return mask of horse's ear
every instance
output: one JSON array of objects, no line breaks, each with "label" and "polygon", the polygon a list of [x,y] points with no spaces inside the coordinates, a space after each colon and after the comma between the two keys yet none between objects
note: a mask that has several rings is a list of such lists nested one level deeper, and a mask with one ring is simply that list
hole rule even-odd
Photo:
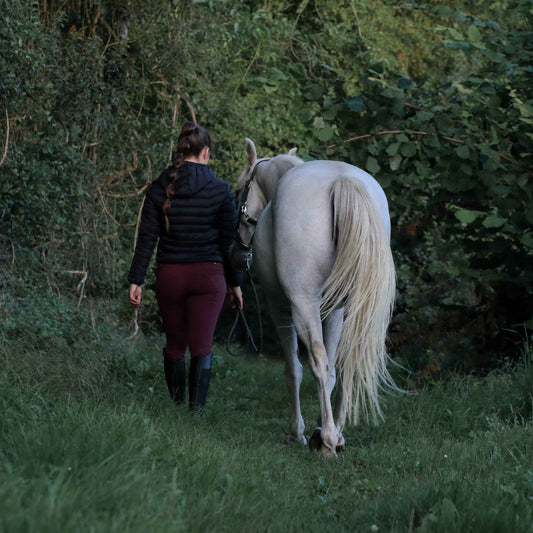
[{"label": "horse's ear", "polygon": [[245,151],[248,159],[248,163],[251,167],[255,162],[257,158],[257,154],[256,149],[254,142],[250,139],[246,137],[246,147]]},{"label": "horse's ear", "polygon": [[293,156],[295,156],[298,148],[296,147],[293,148],[289,150],[288,155]]}]

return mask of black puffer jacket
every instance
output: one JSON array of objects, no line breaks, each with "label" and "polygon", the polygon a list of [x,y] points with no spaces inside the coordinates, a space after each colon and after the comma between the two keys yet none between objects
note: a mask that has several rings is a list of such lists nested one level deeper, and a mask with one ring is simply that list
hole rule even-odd
[{"label": "black puffer jacket", "polygon": [[228,249],[232,241],[236,224],[236,213],[232,191],[228,184],[216,178],[211,168],[206,165],[186,161],[179,169],[179,176],[174,186],[175,193],[171,200],[171,205],[167,213],[170,231],[166,231],[163,205],[166,200],[166,189],[169,183],[169,167],[148,188],[142,212],[138,238],[134,256],[128,278],[128,282],[141,285],[144,281],[149,262],[158,239],[159,243],[156,258],[158,264],[169,263],[223,262],[227,285],[232,287],[240,285],[240,274],[230,268],[228,258]]}]

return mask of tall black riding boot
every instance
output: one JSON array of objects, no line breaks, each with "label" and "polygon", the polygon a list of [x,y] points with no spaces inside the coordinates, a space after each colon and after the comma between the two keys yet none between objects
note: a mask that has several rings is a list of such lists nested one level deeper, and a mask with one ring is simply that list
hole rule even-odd
[{"label": "tall black riding boot", "polygon": [[208,355],[201,357],[192,357],[189,372],[189,406],[191,411],[196,412],[201,412],[206,404],[206,400],[209,388],[211,374],[213,354],[209,353]]},{"label": "tall black riding boot", "polygon": [[171,397],[177,405],[185,404],[186,371],[185,362],[185,359],[178,360],[164,357],[164,368],[167,385]]}]

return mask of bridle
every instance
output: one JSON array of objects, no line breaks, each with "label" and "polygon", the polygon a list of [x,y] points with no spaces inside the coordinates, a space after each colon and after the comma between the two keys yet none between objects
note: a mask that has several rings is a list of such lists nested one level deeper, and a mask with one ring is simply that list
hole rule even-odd
[{"label": "bridle", "polygon": [[242,191],[242,194],[239,194],[239,201],[240,205],[237,222],[237,226],[235,234],[236,238],[235,239],[240,247],[251,251],[251,247],[250,243],[245,243],[242,238],[239,230],[242,218],[244,218],[247,223],[254,226],[257,225],[257,220],[249,215],[248,211],[247,200],[251,186],[256,176],[257,170],[260,164],[271,160],[269,158],[265,158],[256,163]]}]

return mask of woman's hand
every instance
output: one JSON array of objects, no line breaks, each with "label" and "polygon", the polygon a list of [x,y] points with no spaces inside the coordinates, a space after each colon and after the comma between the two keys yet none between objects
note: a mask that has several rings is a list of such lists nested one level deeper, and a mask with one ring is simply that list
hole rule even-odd
[{"label": "woman's hand", "polygon": [[142,293],[142,287],[136,284],[130,284],[129,294],[129,298],[130,302],[133,306],[138,308],[140,306]]},{"label": "woman's hand", "polygon": [[[236,287],[230,287],[228,291],[229,295],[229,298],[231,303],[235,303],[236,302],[239,307],[242,308],[243,306],[243,297],[241,288],[238,286]],[[234,308],[235,306],[236,305],[231,306]]]}]

